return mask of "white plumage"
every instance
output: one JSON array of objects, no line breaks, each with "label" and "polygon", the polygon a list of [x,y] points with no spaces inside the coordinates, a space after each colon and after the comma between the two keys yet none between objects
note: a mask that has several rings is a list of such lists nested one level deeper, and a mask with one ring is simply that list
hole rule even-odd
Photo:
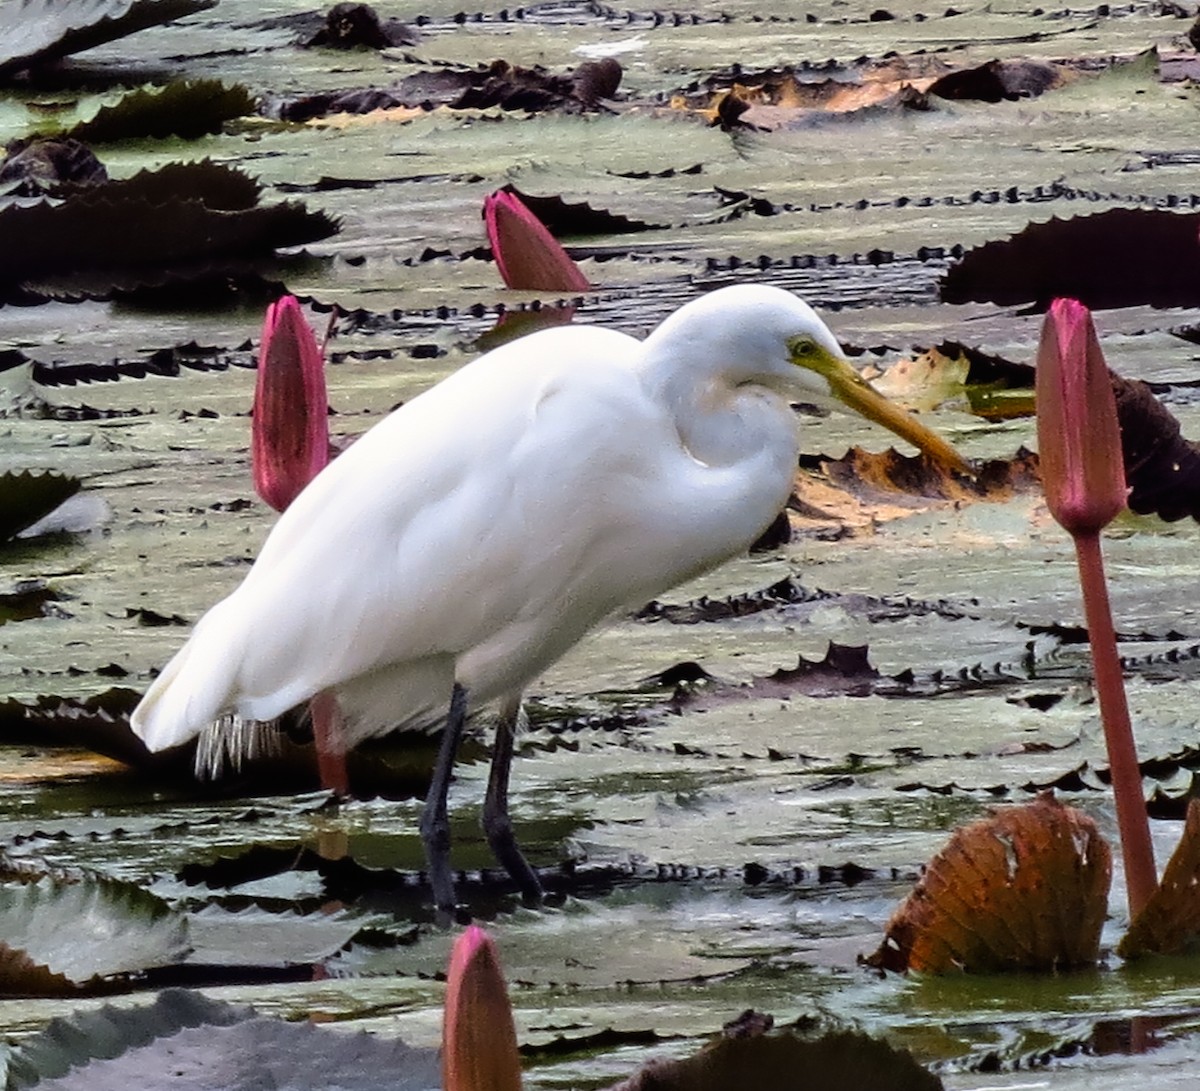
[{"label": "white plumage", "polygon": [[643,602],[743,551],[770,523],[789,497],[798,456],[797,422],[789,401],[839,397],[959,468],[953,449],[869,389],[846,364],[836,341],[810,308],[788,292],[763,286],[738,286],[714,292],[680,308],[643,342],[599,327],[577,326],[541,331],[484,355],[383,419],[318,475],[279,519],[242,584],[202,618],[186,645],[157,678],[132,716],[133,729],[153,751],[182,743],[228,713],[252,720],[271,720],[323,690],[334,689],[346,717],[349,745],[398,726],[437,727],[456,682],[466,690],[471,710],[499,697],[515,708],[523,688],[607,615]]}]

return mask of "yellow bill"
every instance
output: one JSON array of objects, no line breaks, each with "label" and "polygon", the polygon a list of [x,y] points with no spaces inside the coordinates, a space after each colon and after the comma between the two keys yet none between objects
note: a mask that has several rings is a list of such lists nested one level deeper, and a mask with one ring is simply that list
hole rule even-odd
[{"label": "yellow bill", "polygon": [[967,475],[973,475],[972,469],[961,455],[945,440],[923,424],[911,413],[890,401],[872,387],[845,359],[828,355],[815,369],[829,382],[830,393],[846,406],[864,417],[881,425],[917,447],[945,469]]}]

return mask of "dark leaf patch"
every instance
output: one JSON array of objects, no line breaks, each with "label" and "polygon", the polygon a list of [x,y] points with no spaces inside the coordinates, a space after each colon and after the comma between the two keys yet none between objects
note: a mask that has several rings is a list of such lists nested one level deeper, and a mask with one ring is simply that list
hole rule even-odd
[{"label": "dark leaf patch", "polygon": [[967,99],[995,103],[1002,101],[1036,97],[1063,84],[1064,70],[1056,64],[1036,61],[1005,61],[993,60],[975,68],[957,70],[940,77],[928,89],[929,93],[947,99],[958,100]]},{"label": "dark leaf patch", "polygon": [[1090,215],[1032,224],[1010,239],[990,242],[970,251],[941,278],[941,298],[947,303],[990,302],[1002,305],[1029,304],[1041,311],[1056,297],[1071,297],[1094,309],[1147,305],[1157,307],[1191,307],[1200,304],[1200,246],[1197,242],[1200,214],[1153,209],[1116,208]]},{"label": "dark leaf patch", "polygon": [[27,197],[56,192],[65,184],[80,185],[94,185],[109,181],[107,170],[89,146],[74,137],[35,137],[14,139],[7,147],[5,156],[0,165],[0,186],[8,187],[7,194]]},{"label": "dark leaf patch", "polygon": [[161,88],[143,89],[129,93],[113,106],[102,107],[93,118],[77,125],[68,133],[68,138],[95,143],[105,143],[142,138],[164,138],[175,136],[185,139],[196,139],[206,134],[220,132],[225,122],[253,114],[256,108],[255,100],[245,88],[237,85],[227,86],[218,80],[174,81]]},{"label": "dark leaf patch", "polygon": [[336,113],[364,114],[377,110],[406,107],[430,110],[440,106],[458,110],[495,108],[532,113],[558,112],[575,113],[597,109],[616,94],[622,74],[618,62],[611,60],[589,61],[558,75],[540,67],[528,68],[499,60],[474,68],[437,68],[405,76],[387,88],[370,87],[306,95],[269,104],[268,113],[285,121],[302,122]]},{"label": "dark leaf patch", "polygon": [[720,1091],[732,1087],[867,1087],[881,1091],[936,1091],[943,1087],[941,1079],[918,1064],[908,1052],[857,1031],[837,1031],[806,1039],[791,1034],[763,1035],[763,1024],[748,1026],[744,1015],[740,1023],[695,1055],[682,1060],[653,1061],[607,1091]]},{"label": "dark leaf patch", "polygon": [[[142,379],[150,376],[175,378],[190,371],[208,372],[224,370],[230,366],[251,366],[252,358],[248,352],[233,353],[214,346],[203,346],[191,343],[154,350],[142,359],[115,359],[101,362],[69,363],[27,361],[33,382],[45,388],[70,387],[81,383],[112,382],[123,378]],[[90,419],[84,406],[78,419]],[[106,414],[120,415],[120,411],[102,411]],[[128,415],[139,415],[141,411],[131,410]],[[98,418],[102,412],[93,410]]]},{"label": "dark leaf patch", "polygon": [[338,225],[323,213],[313,213],[297,202],[257,207],[259,186],[241,171],[207,162],[172,165],[156,171],[144,171],[127,180],[83,187],[61,204],[41,203],[0,209],[0,233],[9,241],[12,257],[0,275],[0,298],[24,304],[55,296],[105,298],[113,294],[228,275],[247,274],[278,248],[296,246],[335,234]]},{"label": "dark leaf patch", "polygon": [[36,474],[29,471],[15,472],[0,473],[0,544],[9,541],[42,519],[79,491],[81,483],[78,479],[48,472]]},{"label": "dark leaf patch", "polygon": [[59,604],[69,597],[56,590],[39,578],[18,582],[10,591],[0,593],[0,625],[45,616],[70,616]]},{"label": "dark leaf patch", "polygon": [[595,209],[587,202],[569,202],[558,196],[534,196],[524,192],[511,185],[505,185],[502,189],[515,195],[546,227],[557,239],[578,236],[636,233],[666,226],[628,218],[622,214],[603,209]]},{"label": "dark leaf patch", "polygon": [[304,44],[308,47],[321,47],[337,49],[354,49],[363,48],[377,50],[415,44],[420,37],[414,29],[394,18],[382,20],[371,5],[360,3],[337,3],[330,8],[320,29]]},{"label": "dark leaf patch", "polygon": [[1114,374],[1112,378],[1116,397],[1127,483],[1130,487],[1129,508],[1140,514],[1156,514],[1168,521],[1175,521],[1189,516],[1200,521],[1200,447],[1182,436],[1179,423],[1159,401],[1146,383],[1126,380]]}]

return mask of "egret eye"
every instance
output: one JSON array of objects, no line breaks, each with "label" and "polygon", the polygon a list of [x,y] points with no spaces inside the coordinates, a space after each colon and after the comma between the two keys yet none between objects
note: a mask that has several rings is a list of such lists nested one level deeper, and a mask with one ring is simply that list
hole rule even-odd
[{"label": "egret eye", "polygon": [[800,335],[790,338],[787,342],[790,357],[794,362],[801,364],[813,359],[820,353],[817,344],[811,337]]}]

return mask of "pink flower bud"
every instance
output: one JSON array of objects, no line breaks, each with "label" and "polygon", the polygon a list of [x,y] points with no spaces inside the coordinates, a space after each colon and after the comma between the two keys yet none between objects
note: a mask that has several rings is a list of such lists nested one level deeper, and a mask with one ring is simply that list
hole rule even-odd
[{"label": "pink flower bud", "polygon": [[1117,412],[1109,374],[1088,309],[1075,300],[1059,299],[1052,303],[1043,325],[1037,359],[1036,392],[1039,457],[1044,490],[1052,516],[1071,534],[1100,531],[1125,507],[1127,495]]},{"label": "pink flower bud", "polygon": [[283,511],[329,460],[328,407],[322,353],[296,299],[288,294],[267,307],[259,357],[252,427],[252,457],[254,484],[260,497],[278,511]]},{"label": "pink flower bud", "polygon": [[472,924],[456,940],[450,959],[443,1028],[442,1062],[444,1091],[521,1091],[521,1074],[514,1022],[505,983],[493,942],[484,930]]},{"label": "pink flower bud", "polygon": [[541,222],[514,194],[500,189],[484,199],[484,216],[490,245],[502,279],[509,288],[530,290],[579,292],[590,290],[590,285],[583,273]]}]

